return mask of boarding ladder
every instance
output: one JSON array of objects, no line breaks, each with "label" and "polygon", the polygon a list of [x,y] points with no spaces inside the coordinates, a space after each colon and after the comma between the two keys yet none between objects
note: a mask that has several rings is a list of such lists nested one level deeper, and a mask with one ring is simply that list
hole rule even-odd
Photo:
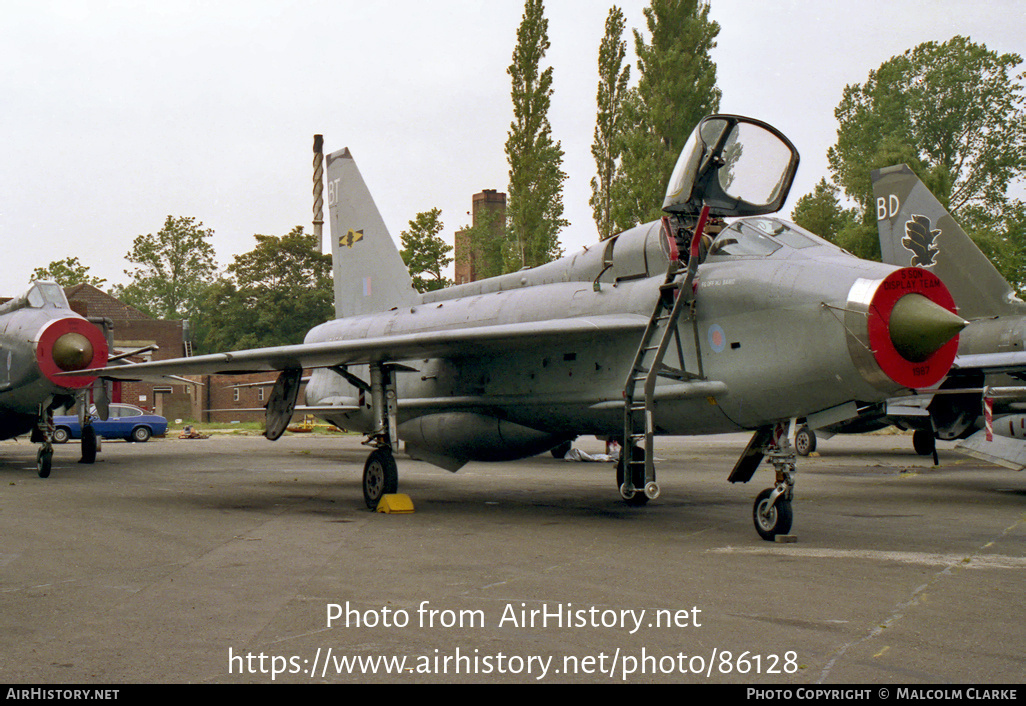
[{"label": "boarding ladder", "polygon": [[[695,280],[699,259],[698,246],[707,216],[707,210],[702,213],[694,230],[688,265],[682,265],[676,256],[671,256],[664,283],[659,286],[658,297],[634,358],[624,389],[624,432],[620,466],[623,470],[620,492],[628,502],[640,504],[659,495],[655,482],[654,455],[654,399],[657,380],[662,377],[684,382],[704,378],[695,310]],[[675,342],[679,362],[683,367],[685,359],[678,323],[685,311],[692,324],[698,373],[665,365],[663,361],[671,342]],[[664,235],[670,240],[672,252],[677,249],[668,217],[663,218]]]}]

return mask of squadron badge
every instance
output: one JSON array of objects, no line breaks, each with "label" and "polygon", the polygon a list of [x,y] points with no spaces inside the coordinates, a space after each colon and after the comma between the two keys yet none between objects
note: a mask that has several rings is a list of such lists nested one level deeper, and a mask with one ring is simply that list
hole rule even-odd
[{"label": "squadron badge", "polygon": [[342,247],[352,248],[355,243],[362,240],[364,234],[363,230],[359,230],[349,229],[347,233],[339,237],[339,246]]},{"label": "squadron badge", "polygon": [[902,245],[913,254],[910,265],[927,268],[936,264],[935,259],[939,249],[936,238],[941,233],[941,229],[933,229],[929,218],[922,215],[912,215],[910,220],[905,223],[905,235],[901,241]]}]

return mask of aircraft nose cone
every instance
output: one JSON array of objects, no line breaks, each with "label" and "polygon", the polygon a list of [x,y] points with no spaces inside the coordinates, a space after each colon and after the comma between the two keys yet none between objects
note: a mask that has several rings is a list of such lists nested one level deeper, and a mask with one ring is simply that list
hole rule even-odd
[{"label": "aircraft nose cone", "polygon": [[94,354],[93,346],[87,337],[79,333],[70,332],[62,335],[54,342],[52,356],[55,364],[63,371],[72,371],[84,369],[92,362]]},{"label": "aircraft nose cone", "polygon": [[890,337],[895,349],[902,357],[911,362],[923,362],[940,349],[969,323],[921,294],[910,293],[900,298],[892,309],[889,324]]}]

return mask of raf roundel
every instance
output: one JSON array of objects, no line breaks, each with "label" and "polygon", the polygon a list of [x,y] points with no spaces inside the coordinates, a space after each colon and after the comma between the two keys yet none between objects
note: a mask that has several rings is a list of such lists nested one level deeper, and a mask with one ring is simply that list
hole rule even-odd
[{"label": "raf roundel", "polygon": [[714,324],[709,328],[708,337],[709,343],[712,350],[717,353],[722,352],[726,346],[726,337],[723,329],[719,324]]}]

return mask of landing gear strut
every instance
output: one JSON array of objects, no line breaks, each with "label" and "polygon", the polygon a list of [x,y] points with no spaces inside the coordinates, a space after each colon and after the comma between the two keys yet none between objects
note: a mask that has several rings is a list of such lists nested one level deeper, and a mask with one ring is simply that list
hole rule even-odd
[{"label": "landing gear strut", "polygon": [[795,452],[788,441],[786,433],[780,433],[783,429],[778,426],[773,443],[765,452],[765,457],[774,467],[776,478],[776,487],[764,489],[757,497],[753,507],[753,518],[756,530],[764,540],[774,541],[778,535],[787,535],[792,527],[793,514],[791,503],[793,496],[795,466]]},{"label": "landing gear strut", "polygon": [[791,504],[793,497],[796,454],[788,439],[785,426],[779,423],[776,427],[764,427],[756,431],[728,478],[731,483],[748,482],[764,458],[774,466],[776,480],[775,486],[764,490],[757,496],[753,508],[753,520],[757,531],[764,540],[773,541],[780,535],[785,535],[790,532],[793,516]]},{"label": "landing gear strut", "polygon": [[363,478],[363,491],[365,503],[369,509],[375,510],[384,495],[396,493],[398,488],[398,472],[393,450],[398,446],[398,438],[396,432],[398,407],[395,380],[395,373],[399,366],[376,364],[371,364],[369,390],[371,394],[372,408],[376,427],[368,436],[368,440],[364,443],[377,447],[369,456],[365,464]]},{"label": "landing gear strut", "polygon": [[53,410],[48,405],[40,409],[40,414],[33,435],[33,440],[41,443],[36,455],[37,473],[40,478],[48,478],[51,471],[54,450],[52,445],[54,428],[53,417]]},{"label": "landing gear strut", "polygon": [[98,446],[97,435],[95,429],[90,423],[82,427],[81,454],[80,463],[91,464],[95,462]]}]

